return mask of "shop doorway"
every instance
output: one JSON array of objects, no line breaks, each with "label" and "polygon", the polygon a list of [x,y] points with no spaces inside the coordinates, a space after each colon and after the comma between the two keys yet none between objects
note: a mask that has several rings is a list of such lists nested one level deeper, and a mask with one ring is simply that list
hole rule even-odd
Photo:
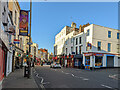
[{"label": "shop doorway", "polygon": [[107,67],[114,67],[114,56],[107,56]]},{"label": "shop doorway", "polygon": [[90,56],[86,56],[85,59],[85,68],[86,70],[90,70]]}]

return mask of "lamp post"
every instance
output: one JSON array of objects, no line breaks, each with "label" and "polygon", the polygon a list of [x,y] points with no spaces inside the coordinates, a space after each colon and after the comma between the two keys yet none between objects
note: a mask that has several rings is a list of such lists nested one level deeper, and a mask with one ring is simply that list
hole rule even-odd
[{"label": "lamp post", "polygon": [[[30,0],[30,26],[29,39],[29,43],[31,43],[31,21],[32,9],[32,0]],[[29,57],[27,61],[28,63],[28,78],[30,78],[31,71],[30,64],[31,66],[31,62],[30,57]],[[31,44],[29,44],[29,56],[30,56],[31,50]]]}]

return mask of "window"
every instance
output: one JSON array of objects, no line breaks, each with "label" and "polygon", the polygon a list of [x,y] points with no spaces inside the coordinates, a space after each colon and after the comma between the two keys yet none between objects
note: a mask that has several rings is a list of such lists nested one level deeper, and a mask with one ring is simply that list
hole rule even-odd
[{"label": "window", "polygon": [[117,33],[117,39],[119,39],[120,33]]},{"label": "window", "polygon": [[81,46],[79,46],[79,54],[81,54]]},{"label": "window", "polygon": [[73,38],[71,38],[71,43],[73,43]]},{"label": "window", "polygon": [[73,51],[73,47],[71,47],[71,55]]},{"label": "window", "polygon": [[78,38],[76,38],[76,46],[78,43]]},{"label": "window", "polygon": [[111,43],[108,43],[108,52],[112,51],[111,50]]},{"label": "window", "polygon": [[76,54],[78,54],[78,48],[76,46]]},{"label": "window", "polygon": [[108,38],[111,38],[111,31],[108,31]]},{"label": "window", "polygon": [[97,48],[98,46],[98,51],[102,50],[101,49],[101,43],[102,42],[98,41],[98,44]]},{"label": "window", "polygon": [[79,44],[81,44],[81,37],[79,37]]},{"label": "window", "polygon": [[15,13],[15,23],[16,25],[17,14],[16,10]]},{"label": "window", "polygon": [[89,28],[87,31],[87,36],[89,36],[90,32],[89,33]]},{"label": "window", "polygon": [[66,55],[67,53],[67,47],[66,49]]},{"label": "window", "polygon": [[66,46],[67,44],[67,39],[66,41]]}]

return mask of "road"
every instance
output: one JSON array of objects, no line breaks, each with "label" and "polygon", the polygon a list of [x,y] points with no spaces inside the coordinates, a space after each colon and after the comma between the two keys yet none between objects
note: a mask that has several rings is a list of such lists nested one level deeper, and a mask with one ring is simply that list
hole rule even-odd
[{"label": "road", "polygon": [[42,89],[49,88],[101,88],[114,89],[118,88],[118,81],[119,81],[117,77],[118,73],[118,69],[100,69],[92,71],[84,70],[85,69],[70,68],[54,69],[48,67],[50,66],[36,66],[33,71],[33,75],[35,80],[36,80],[37,85],[38,83],[39,88],[44,88]]}]

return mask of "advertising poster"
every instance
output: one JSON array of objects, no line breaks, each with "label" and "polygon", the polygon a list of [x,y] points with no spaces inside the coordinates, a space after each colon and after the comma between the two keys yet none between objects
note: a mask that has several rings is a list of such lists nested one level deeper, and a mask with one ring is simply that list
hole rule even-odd
[{"label": "advertising poster", "polygon": [[20,20],[19,25],[19,35],[24,36],[28,36],[28,11],[22,10],[20,12],[20,18],[19,22]]}]

